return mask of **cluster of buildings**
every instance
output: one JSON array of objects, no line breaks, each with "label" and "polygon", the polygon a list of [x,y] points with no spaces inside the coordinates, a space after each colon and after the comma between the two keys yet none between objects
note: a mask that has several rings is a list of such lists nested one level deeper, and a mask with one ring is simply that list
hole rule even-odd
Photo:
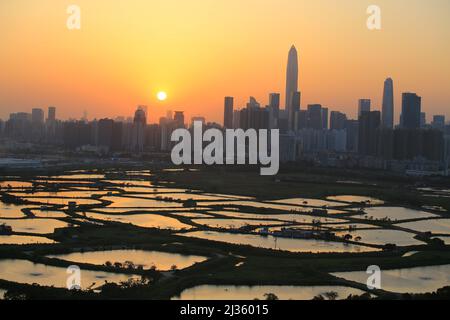
[{"label": "cluster of buildings", "polygon": [[108,118],[90,121],[86,119],[62,121],[56,119],[56,108],[48,107],[48,115],[45,120],[44,110],[36,108],[30,113],[19,113],[11,114],[9,120],[0,123],[0,137],[12,140],[17,142],[59,146],[68,149],[89,152],[108,154],[118,152],[131,152],[135,153],[157,151],[169,151],[171,147],[170,136],[171,132],[177,128],[185,128],[184,113],[179,111],[174,113],[168,112],[166,117],[161,118],[159,124],[147,124],[147,106],[138,106],[133,118],[126,119],[121,117],[114,119]]},{"label": "cluster of buildings", "polygon": [[[394,115],[394,84],[391,78],[385,80],[381,111],[373,110],[371,99],[362,99],[358,101],[357,119],[349,119],[345,113],[337,110],[332,110],[320,104],[301,105],[301,93],[298,88],[298,54],[294,46],[289,50],[286,78],[285,107],[281,110],[281,96],[278,92],[269,94],[268,103],[264,106],[252,97],[242,109],[235,108],[234,97],[225,97],[223,126],[215,123],[207,123],[204,117],[193,117],[192,122],[201,121],[206,129],[213,127],[221,129],[280,129],[280,162],[309,161],[319,165],[342,167],[358,167],[398,171],[413,174],[447,174],[450,160],[450,126],[443,115],[434,115],[432,123],[427,123],[425,114],[422,109],[421,97],[414,93],[402,93],[401,114],[399,124],[395,126]],[[102,119],[90,121],[86,119],[64,121],[56,120],[56,107],[49,107],[46,119],[44,110],[37,108],[30,113],[13,113],[6,122],[0,121],[0,137],[14,141],[59,146],[73,150],[109,154],[119,152],[167,152],[172,149],[171,134],[175,129],[188,127],[183,111],[169,112],[155,124],[148,124],[147,106],[138,106],[133,118]]]},{"label": "cluster of buildings", "polygon": [[391,78],[385,80],[381,112],[372,109],[372,99],[359,99],[358,104],[358,119],[349,119],[346,114],[339,111],[332,111],[328,108],[319,104],[311,104],[301,109],[301,93],[298,89],[298,60],[296,48],[292,47],[288,56],[285,109],[280,109],[280,93],[270,93],[269,102],[264,108],[252,96],[244,109],[233,110],[233,97],[225,97],[224,116],[224,128],[280,129],[280,158],[282,162],[305,160],[321,165],[343,167],[358,167],[388,170],[420,175],[429,174],[447,174],[450,160],[450,125],[446,124],[444,115],[435,115],[431,123],[426,123],[426,116],[422,109],[421,97],[414,93],[402,93],[402,101],[400,121],[398,125],[394,125],[394,84]]}]

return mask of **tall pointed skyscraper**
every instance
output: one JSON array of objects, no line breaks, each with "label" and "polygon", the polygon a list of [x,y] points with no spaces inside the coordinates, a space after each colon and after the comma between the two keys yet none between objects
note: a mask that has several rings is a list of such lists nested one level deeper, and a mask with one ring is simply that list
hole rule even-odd
[{"label": "tall pointed skyscraper", "polygon": [[391,78],[387,78],[384,83],[384,88],[382,108],[382,126],[385,128],[393,128],[394,126],[394,100],[393,85],[393,81]]},{"label": "tall pointed skyscraper", "polygon": [[296,47],[292,46],[289,52],[286,76],[286,86],[285,109],[287,114],[288,120],[288,130],[295,130],[295,125],[296,111],[299,112],[300,110],[300,99],[301,95],[298,89],[298,57]]},{"label": "tall pointed skyscraper", "polygon": [[286,78],[286,91],[285,104],[285,108],[288,113],[288,115],[291,108],[292,95],[298,91],[298,57],[296,48],[293,45],[289,51],[288,60]]}]

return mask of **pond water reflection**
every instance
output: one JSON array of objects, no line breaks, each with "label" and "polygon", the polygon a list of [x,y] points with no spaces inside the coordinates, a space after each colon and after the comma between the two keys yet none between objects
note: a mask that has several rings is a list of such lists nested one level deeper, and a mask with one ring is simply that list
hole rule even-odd
[{"label": "pond water reflection", "polygon": [[[423,293],[436,291],[438,289],[450,285],[450,265],[443,265],[441,266],[432,266],[412,268],[391,270],[382,270],[381,277],[381,283],[382,289],[393,292],[402,293]],[[365,284],[367,280],[367,273],[364,271],[360,271],[356,272],[347,272],[333,273],[335,276],[352,281],[363,283]]]},{"label": "pond water reflection", "polygon": [[265,294],[273,293],[281,300],[310,300],[319,295],[326,296],[327,293],[334,292],[338,294],[338,299],[345,299],[350,295],[360,295],[364,294],[364,291],[348,287],[334,286],[248,286],[202,285],[182,291],[179,297],[174,297],[173,300],[252,300],[257,299],[262,300],[266,299]]},{"label": "pond water reflection", "polygon": [[[35,283],[42,286],[53,286],[61,288],[66,288],[67,284],[66,284],[68,275],[66,268],[49,266],[42,264],[36,264],[27,260],[11,259],[0,260],[0,279],[19,283],[30,284],[34,284]],[[82,270],[81,282],[81,286],[84,290],[94,284],[94,288],[102,285],[106,282],[113,282],[117,283],[125,281],[131,278],[141,278],[137,276],[99,271]]]},{"label": "pond water reflection", "polygon": [[0,219],[0,225],[5,224],[12,227],[14,232],[30,233],[41,234],[48,234],[53,233],[56,228],[63,228],[68,227],[68,223],[54,219],[29,219],[20,219],[12,220]]},{"label": "pond water reflection", "polygon": [[378,251],[378,249],[364,246],[346,244],[342,243],[318,240],[284,238],[276,238],[272,236],[265,237],[253,234],[241,234],[207,231],[196,231],[179,235],[185,236],[210,240],[224,242],[232,244],[250,245],[255,247],[296,252],[311,252],[316,253],[339,252],[363,252]]},{"label": "pond water reflection", "polygon": [[86,213],[86,217],[100,220],[113,221],[123,223],[129,223],[138,226],[148,228],[152,228],[171,229],[176,230],[187,229],[191,229],[192,226],[182,223],[178,220],[170,217],[166,217],[161,215],[151,214],[142,214],[120,215],[114,215],[91,213]]},{"label": "pond water reflection", "polygon": [[37,244],[51,244],[56,242],[52,240],[44,237],[28,236],[24,236],[14,235],[6,236],[0,235],[0,245],[16,245]]},{"label": "pond water reflection", "polygon": [[50,258],[56,258],[73,262],[99,265],[103,265],[108,261],[112,263],[118,262],[123,264],[128,261],[133,263],[136,266],[143,266],[144,269],[149,269],[154,265],[158,270],[165,271],[169,270],[175,265],[180,270],[192,266],[193,264],[205,261],[208,258],[204,257],[191,255],[185,255],[156,251],[134,250],[109,250],[105,251],[78,252],[66,254],[47,256]]}]

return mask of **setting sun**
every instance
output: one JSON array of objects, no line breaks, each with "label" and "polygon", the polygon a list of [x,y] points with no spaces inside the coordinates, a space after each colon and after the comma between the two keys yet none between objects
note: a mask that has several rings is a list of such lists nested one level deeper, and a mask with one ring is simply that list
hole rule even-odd
[{"label": "setting sun", "polygon": [[160,101],[165,101],[167,98],[167,93],[163,91],[159,92],[157,94],[157,99]]}]

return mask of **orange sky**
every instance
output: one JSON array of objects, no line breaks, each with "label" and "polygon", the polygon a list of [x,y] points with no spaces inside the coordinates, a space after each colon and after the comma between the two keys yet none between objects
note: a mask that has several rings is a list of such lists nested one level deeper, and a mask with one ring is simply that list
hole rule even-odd
[{"label": "orange sky", "polygon": [[[185,110],[187,119],[195,115],[205,115],[208,120],[222,123],[224,95],[235,96],[238,106],[243,106],[250,95],[266,105],[270,91],[284,93],[286,60],[290,46],[295,43],[300,55],[300,88],[302,92],[302,108],[311,103],[320,103],[334,110],[342,110],[354,118],[358,98],[367,97],[373,99],[375,107],[379,109],[384,79],[389,76],[394,78],[397,122],[401,91],[414,91],[423,97],[423,108],[431,119],[431,114],[446,114],[450,119],[450,0],[439,0],[198,0],[1,0],[0,6],[0,118],[7,119],[10,112],[30,111],[32,107],[57,106],[59,118],[80,118],[86,109],[90,118],[131,116],[137,105],[148,104],[150,122],[156,122],[168,110]],[[382,8],[382,31],[370,31],[366,28],[367,6],[375,3]],[[82,28],[79,32],[66,29],[66,7],[74,3],[81,7]],[[166,90],[170,98],[164,103],[157,102],[155,95],[160,90]]]}]

